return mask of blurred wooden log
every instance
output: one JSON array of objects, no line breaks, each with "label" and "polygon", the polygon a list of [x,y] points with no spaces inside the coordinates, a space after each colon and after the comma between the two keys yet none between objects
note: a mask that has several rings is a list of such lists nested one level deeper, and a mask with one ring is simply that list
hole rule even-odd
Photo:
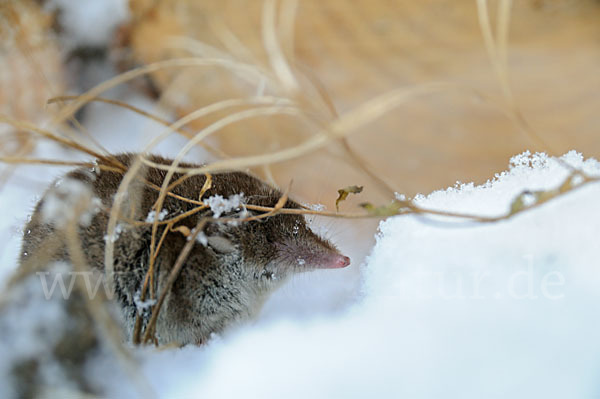
[{"label": "blurred wooden log", "polygon": [[[294,58],[298,65],[305,65],[320,79],[340,113],[348,112],[365,101],[393,88],[414,86],[436,81],[452,82],[462,86],[465,90],[450,90],[417,98],[351,136],[350,143],[378,175],[390,182],[397,190],[410,194],[446,187],[458,180],[482,182],[506,167],[509,157],[526,149],[545,150],[534,144],[494,105],[480,99],[469,90],[474,89],[498,104],[504,101],[482,42],[475,1],[435,0],[388,0],[328,1],[304,0],[299,3],[296,17]],[[574,148],[588,156],[600,156],[599,74],[595,72],[600,60],[600,7],[596,1],[514,1],[510,26],[508,58],[510,80],[516,101],[535,131],[560,153]],[[187,54],[182,49],[170,49],[170,34],[193,38],[227,51],[227,42],[219,33],[219,27],[227,27],[253,55],[257,63],[267,65],[261,35],[261,16],[263,3],[237,0],[152,2],[132,0],[133,21],[128,30],[134,58],[140,64]],[[294,189],[307,199],[332,204],[338,188],[352,184],[366,185],[363,199],[382,201],[385,197],[368,177],[349,166],[338,145],[329,150],[273,166],[275,178],[283,186],[294,176]],[[153,79],[166,98],[181,114],[222,99],[255,95],[258,82],[251,84],[217,68],[188,69],[156,74]],[[221,148],[232,155],[253,154],[290,146],[311,134],[307,127],[287,118],[267,118],[229,127],[217,140]],[[489,5],[494,22],[497,2],[491,1]],[[194,127],[201,128],[212,120],[204,119]]]}]

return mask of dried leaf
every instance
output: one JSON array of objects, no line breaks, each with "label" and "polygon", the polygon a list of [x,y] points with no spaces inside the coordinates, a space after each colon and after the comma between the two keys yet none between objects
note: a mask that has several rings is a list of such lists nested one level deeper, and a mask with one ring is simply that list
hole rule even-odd
[{"label": "dried leaf", "polygon": [[349,186],[345,188],[337,190],[339,195],[336,201],[336,210],[340,211],[339,210],[339,203],[345,200],[350,193],[355,194],[362,192],[363,188],[363,186],[359,186],[353,185],[355,186]]},{"label": "dried leaf", "polygon": [[212,175],[209,173],[206,174],[206,179],[200,192],[198,201],[202,201],[202,198],[207,191],[212,187]]},{"label": "dried leaf", "polygon": [[179,232],[185,236],[186,237],[190,237],[192,233],[190,229],[186,226],[182,225],[181,226],[175,227],[170,230],[174,232]]},{"label": "dried leaf", "polygon": [[510,208],[510,215],[521,211],[531,205],[531,202],[534,202],[535,200],[532,201],[533,195],[530,191],[524,191],[517,196],[511,203]]},{"label": "dried leaf", "polygon": [[558,189],[559,193],[564,193],[569,191],[577,187],[585,182],[585,176],[579,171],[575,171],[568,176],[563,183]]},{"label": "dried leaf", "polygon": [[370,214],[376,216],[382,216],[384,217],[397,215],[404,212],[404,210],[410,210],[409,202],[405,201],[401,201],[394,200],[390,204],[381,206],[374,206],[373,204],[366,202],[359,205],[364,209]]},{"label": "dried leaf", "polygon": [[522,211],[528,208],[545,201],[554,196],[554,192],[538,191],[532,191],[526,190],[519,194],[512,202],[510,206],[510,213],[511,215]]}]

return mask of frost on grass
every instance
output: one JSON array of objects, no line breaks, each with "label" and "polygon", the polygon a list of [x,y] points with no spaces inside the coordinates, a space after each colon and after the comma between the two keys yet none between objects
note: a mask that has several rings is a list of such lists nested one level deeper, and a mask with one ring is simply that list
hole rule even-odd
[{"label": "frost on grass", "polygon": [[215,218],[219,218],[222,214],[238,209],[243,205],[244,201],[244,193],[233,195],[226,199],[220,195],[214,195],[204,200],[205,204],[209,206]]},{"label": "frost on grass", "polygon": [[117,241],[121,234],[125,229],[123,225],[119,223],[115,227],[113,234],[108,234],[104,235],[104,241],[108,243],[109,242],[113,243]]},{"label": "frost on grass", "polygon": [[134,302],[138,313],[142,313],[144,311],[148,309],[156,304],[156,299],[151,299],[141,300],[141,296],[140,291],[137,291],[134,297]]},{"label": "frost on grass", "polygon": [[167,209],[163,209],[159,212],[158,217],[155,210],[151,210],[148,214],[145,221],[148,223],[152,223],[156,220],[161,221],[165,219],[165,218],[168,214],[169,213]]},{"label": "frost on grass", "polygon": [[196,236],[196,241],[202,245],[205,246],[209,245],[208,244],[208,238],[204,232],[205,231],[200,231]]},{"label": "frost on grass", "polygon": [[70,221],[75,217],[74,212],[80,211],[78,223],[83,226],[89,226],[94,215],[100,211],[102,203],[100,199],[94,196],[91,187],[85,183],[81,181],[69,178],[65,178],[56,182],[46,195],[42,204],[41,213],[43,222],[61,227]]},{"label": "frost on grass", "polygon": [[324,211],[326,210],[326,206],[322,204],[318,203],[314,204],[310,203],[303,203],[302,205],[308,208],[309,209],[316,211]]}]

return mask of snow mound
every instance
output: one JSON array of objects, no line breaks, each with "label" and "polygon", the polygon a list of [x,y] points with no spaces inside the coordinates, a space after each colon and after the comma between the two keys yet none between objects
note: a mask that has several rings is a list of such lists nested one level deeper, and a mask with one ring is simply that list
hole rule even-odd
[{"label": "snow mound", "polygon": [[[199,348],[189,347],[172,351],[139,351],[144,363],[143,370],[160,397],[330,398],[335,397],[414,397],[427,398],[452,397],[595,397],[600,395],[600,321],[596,318],[600,294],[600,212],[600,184],[593,183],[513,218],[493,224],[483,224],[439,218],[433,219],[414,216],[392,217],[381,223],[376,245],[363,268],[363,299],[340,315],[305,320],[279,319],[242,327]],[[493,216],[507,211],[512,200],[524,190],[553,189],[569,175],[564,166],[544,155],[525,153],[512,159],[510,169],[483,185],[462,184],[418,198],[419,206]],[[591,175],[600,175],[600,164],[592,159],[584,161],[581,155],[571,151],[561,159]]]}]

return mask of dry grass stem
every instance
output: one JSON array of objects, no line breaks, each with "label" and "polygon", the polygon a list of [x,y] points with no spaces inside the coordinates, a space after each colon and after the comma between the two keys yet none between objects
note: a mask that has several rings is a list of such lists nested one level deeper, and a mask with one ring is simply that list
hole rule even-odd
[{"label": "dry grass stem", "polygon": [[265,0],[263,6],[263,14],[262,33],[263,43],[269,59],[272,69],[277,77],[280,84],[286,93],[293,93],[298,91],[300,87],[286,59],[285,55],[281,49],[277,33],[276,20],[276,4],[275,0]]},{"label": "dry grass stem", "polygon": [[[147,112],[129,104],[121,101],[99,97],[91,99],[88,102],[101,102],[117,106],[134,112],[140,115],[148,118],[166,127],[170,126],[170,122],[155,115],[149,112]],[[219,149],[203,142],[200,145],[205,149],[215,156],[221,158],[229,158],[229,156]],[[55,97],[48,100],[48,105],[58,101],[70,101],[79,99],[80,96],[58,96],[60,97]],[[176,132],[189,139],[189,138],[193,137],[193,134],[183,129],[179,128],[174,130]]]},{"label": "dry grass stem", "polygon": [[184,247],[178,257],[172,269],[166,282],[160,289],[160,296],[154,308],[149,322],[144,333],[143,343],[147,343],[151,340],[153,340],[157,321],[160,310],[166,298],[178,276],[185,262],[195,243],[196,237],[203,229],[207,222],[207,219],[203,218],[196,226]]},{"label": "dry grass stem", "polygon": [[141,76],[167,68],[201,67],[206,66],[219,66],[239,73],[251,79],[257,80],[261,76],[256,73],[256,68],[237,62],[224,59],[203,59],[192,57],[188,58],[181,58],[161,61],[143,66],[118,75],[96,86],[80,96],[79,99],[65,106],[52,120],[52,125],[58,125],[73,115],[84,105],[92,99],[100,96],[100,94],[109,89]]},{"label": "dry grass stem", "polygon": [[70,139],[59,136],[47,130],[39,128],[32,123],[26,121],[18,120],[5,116],[0,115],[0,122],[8,124],[18,129],[35,133],[43,137],[77,150],[109,163],[115,164],[114,160],[87,147]]},{"label": "dry grass stem", "polygon": [[[146,300],[146,294],[148,291],[148,286],[150,286],[150,295],[151,299],[155,299],[154,285],[154,281],[153,277],[154,273],[154,265],[155,263],[163,243],[167,235],[172,228],[174,222],[170,222],[164,230],[156,250],[151,258],[144,280],[140,295],[140,299],[142,302]],[[132,337],[133,344],[138,345],[141,343],[142,315],[139,310],[135,322]]]},{"label": "dry grass stem", "polygon": [[512,4],[512,0],[499,0],[498,5],[498,14],[496,24],[496,39],[493,34],[487,4],[489,0],[477,0],[477,12],[482,35],[487,52],[507,105],[507,110],[511,119],[516,125],[533,143],[553,156],[565,167],[573,169],[568,163],[562,161],[558,156],[558,152],[551,146],[532,128],[515,101],[508,77],[508,37],[510,18],[510,11]]}]

